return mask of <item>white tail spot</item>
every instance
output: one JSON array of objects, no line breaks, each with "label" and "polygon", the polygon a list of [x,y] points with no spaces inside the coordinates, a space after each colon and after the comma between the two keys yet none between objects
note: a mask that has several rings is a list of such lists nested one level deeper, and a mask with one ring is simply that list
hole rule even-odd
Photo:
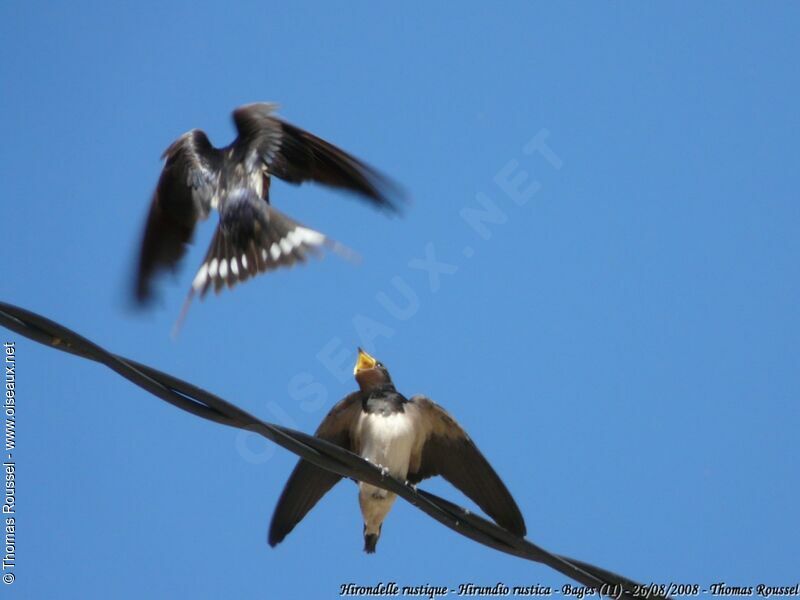
[{"label": "white tail spot", "polygon": [[218,261],[215,257],[209,264],[208,269],[208,276],[213,279],[217,276]]},{"label": "white tail spot", "polygon": [[193,281],[192,286],[195,290],[200,290],[204,287],[207,280],[208,265],[203,264],[198,271]]},{"label": "white tail spot", "polygon": [[312,245],[320,245],[324,243],[326,237],[321,233],[305,227],[297,227],[294,231],[295,235],[301,240],[299,241]]}]

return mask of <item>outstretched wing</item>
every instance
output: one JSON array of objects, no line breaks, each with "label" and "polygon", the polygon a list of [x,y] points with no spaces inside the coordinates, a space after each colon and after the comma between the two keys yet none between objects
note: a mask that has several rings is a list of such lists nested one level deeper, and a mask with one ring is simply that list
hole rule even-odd
[{"label": "outstretched wing", "polygon": [[211,208],[216,206],[219,175],[222,159],[221,153],[211,145],[206,135],[201,130],[192,130],[179,138],[166,150],[163,156],[166,160],[152,200],[141,245],[135,291],[136,299],[142,304],[152,297],[152,279],[161,271],[174,270],[185,253],[187,244],[191,242],[196,223],[206,218]]},{"label": "outstretched wing", "polygon": [[277,104],[257,103],[240,107],[234,111],[233,116],[241,140],[248,144],[254,155],[266,165],[269,173],[294,184],[312,181],[347,190],[361,195],[381,208],[397,210],[396,200],[403,196],[399,187],[384,175],[337,147],[272,115]]},{"label": "outstretched wing", "polygon": [[522,537],[526,534],[526,526],[519,508],[503,482],[467,434],[445,410],[424,396],[415,396],[410,401],[410,407],[418,411],[417,418],[422,428],[419,444],[412,455],[410,468],[407,476],[408,482],[415,483],[432,476],[440,475],[464,493],[501,526]]},{"label": "outstretched wing", "polygon": [[[269,546],[274,546],[281,542],[328,491],[338,482],[341,477],[301,459],[292,472],[278,501],[271,522],[268,537]],[[350,434],[361,409],[360,393],[353,393],[335,405],[322,422],[315,434],[318,437],[352,451],[353,441]]]}]

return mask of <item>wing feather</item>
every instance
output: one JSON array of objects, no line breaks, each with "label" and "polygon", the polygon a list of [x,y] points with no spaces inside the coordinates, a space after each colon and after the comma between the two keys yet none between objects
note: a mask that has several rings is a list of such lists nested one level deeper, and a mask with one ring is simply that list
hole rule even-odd
[{"label": "wing feather", "polygon": [[527,533],[524,519],[515,501],[501,479],[468,435],[446,411],[425,396],[414,396],[410,402],[419,412],[419,421],[424,428],[410,466],[407,478],[409,482],[416,483],[431,476],[440,475],[464,493],[501,526],[522,537]]},{"label": "wing feather", "polygon": [[397,200],[402,197],[402,192],[398,186],[383,174],[339,148],[304,130],[273,116],[276,104],[257,103],[240,107],[234,111],[233,117],[241,138],[251,144],[257,156],[267,167],[269,173],[295,185],[310,181],[348,190],[364,197],[380,208],[398,210]]},{"label": "wing feather", "polygon": [[139,259],[135,289],[136,300],[142,305],[152,298],[152,280],[161,271],[174,270],[184,255],[187,246],[192,240],[196,222],[206,219],[215,201],[222,158],[219,151],[211,145],[206,135],[201,130],[192,130],[182,136],[167,148],[162,157],[166,159],[152,200],[143,235]]},{"label": "wing feather", "polygon": [[[270,525],[268,539],[270,546],[274,546],[281,542],[328,491],[338,482],[341,477],[300,459],[292,472],[277,503]],[[360,395],[354,392],[334,406],[322,422],[314,435],[352,451],[353,442],[350,433],[358,417],[361,408]]]}]

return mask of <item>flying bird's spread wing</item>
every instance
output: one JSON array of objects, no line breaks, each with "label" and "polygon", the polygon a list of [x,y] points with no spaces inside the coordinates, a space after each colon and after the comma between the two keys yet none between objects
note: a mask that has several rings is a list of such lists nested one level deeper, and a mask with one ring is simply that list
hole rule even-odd
[{"label": "flying bird's spread wing", "polygon": [[350,252],[318,232],[302,226],[269,206],[270,177],[274,175],[294,184],[313,181],[360,194],[379,207],[396,209],[395,199],[403,197],[399,187],[382,174],[335,146],[272,115],[275,104],[260,103],[240,107],[232,114],[239,134],[233,143],[221,149],[214,148],[201,130],[191,130],[173,143],[164,154],[165,164],[152,201],[141,246],[135,289],[136,299],[142,304],[151,298],[153,278],[161,271],[174,270],[185,253],[198,221],[207,218],[211,209],[219,210],[221,219],[207,256],[197,273],[179,321],[183,318],[194,294],[204,295],[211,286],[217,291],[275,267],[295,264],[324,245],[351,256]]},{"label": "flying bird's spread wing", "polygon": [[418,410],[418,421],[424,429],[419,438],[421,445],[412,455],[410,468],[407,478],[410,483],[416,483],[431,476],[440,475],[464,493],[501,526],[522,537],[526,534],[526,525],[517,504],[500,478],[466,433],[445,410],[424,396],[414,396],[409,403]]},{"label": "flying bird's spread wing", "polygon": [[[342,478],[301,459],[292,472],[277,503],[270,526],[268,537],[268,542],[272,547],[281,542],[327,492]],[[350,431],[357,419],[361,408],[360,394],[355,393],[348,396],[333,407],[314,434],[318,437],[352,451],[353,442],[350,438]]]},{"label": "flying bird's spread wing", "polygon": [[319,232],[301,225],[270,206],[250,189],[242,188],[232,193],[220,209],[220,221],[205,258],[193,281],[192,292],[203,296],[213,286],[215,292],[219,292],[224,286],[232,287],[254,275],[265,272],[280,266],[291,266],[299,262],[304,262],[309,254],[317,254],[324,245],[347,255],[350,251]]},{"label": "flying bird's spread wing", "polygon": [[381,173],[335,146],[272,115],[277,105],[257,102],[234,110],[233,117],[241,138],[247,141],[251,149],[266,166],[269,173],[294,184],[312,181],[347,190],[362,195],[381,208],[397,210],[397,206],[393,199],[402,195],[397,185]]},{"label": "flying bird's spread wing", "polygon": [[201,130],[192,130],[179,138],[163,153],[166,162],[153,197],[145,228],[139,260],[135,291],[137,300],[142,304],[150,299],[152,294],[151,286],[153,277],[160,271],[174,269],[184,255],[187,244],[191,241],[196,223],[206,218],[217,201],[217,191],[222,159],[220,152],[211,145],[206,135]]}]

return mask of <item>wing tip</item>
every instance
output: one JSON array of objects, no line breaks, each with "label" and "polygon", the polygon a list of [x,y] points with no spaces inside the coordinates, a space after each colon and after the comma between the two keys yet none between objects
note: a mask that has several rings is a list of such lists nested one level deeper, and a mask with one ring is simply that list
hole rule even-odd
[{"label": "wing tip", "polygon": [[282,542],[285,538],[287,534],[280,534],[274,533],[270,530],[267,540],[268,545],[273,548]]},{"label": "wing tip", "polygon": [[527,535],[527,528],[524,517],[518,505],[508,489],[498,476],[499,487],[497,491],[501,491],[502,498],[498,498],[495,502],[495,509],[492,515],[487,511],[497,524],[513,534],[523,538]]},{"label": "wing tip", "polygon": [[527,533],[527,528],[523,518],[520,513],[518,522],[515,518],[514,523],[509,523],[510,526],[504,526],[508,531],[522,538],[526,537]]},{"label": "wing tip", "polygon": [[153,294],[149,279],[145,278],[141,274],[137,276],[131,291],[132,301],[134,308],[140,309],[145,308],[152,304],[153,300]]},{"label": "wing tip", "polygon": [[268,545],[273,548],[284,541],[287,536],[295,527],[297,523],[288,524],[287,521],[278,514],[280,507],[280,500],[279,505],[276,509],[276,513],[273,516],[268,533],[267,540]]}]

